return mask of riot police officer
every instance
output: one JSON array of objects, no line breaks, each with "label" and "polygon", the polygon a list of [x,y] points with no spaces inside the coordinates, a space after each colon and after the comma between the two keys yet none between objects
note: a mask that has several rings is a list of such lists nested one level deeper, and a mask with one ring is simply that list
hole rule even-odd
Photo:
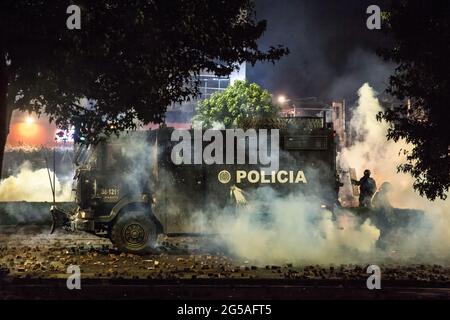
[{"label": "riot police officer", "polygon": [[368,169],[364,171],[364,175],[359,181],[355,180],[352,180],[352,183],[360,187],[359,204],[360,208],[370,208],[372,205],[372,198],[377,190],[376,183],[374,179],[370,177],[372,172]]}]

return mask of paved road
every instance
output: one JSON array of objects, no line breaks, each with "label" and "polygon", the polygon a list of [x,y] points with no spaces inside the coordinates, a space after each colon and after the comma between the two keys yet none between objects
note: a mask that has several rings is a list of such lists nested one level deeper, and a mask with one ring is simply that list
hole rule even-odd
[{"label": "paved road", "polygon": [[348,283],[342,282],[338,284],[326,281],[290,281],[282,280],[275,282],[268,280],[246,280],[197,281],[185,280],[171,281],[139,280],[141,281],[126,280],[116,281],[92,279],[83,281],[81,290],[68,290],[64,279],[47,279],[38,281],[34,280],[0,282],[0,299],[123,299],[142,299],[225,300],[312,300],[320,299],[331,300],[338,299],[363,300],[406,299],[418,300],[431,299],[446,300],[450,299],[450,288],[434,288],[410,286],[401,282],[397,283],[393,282],[385,284],[381,290],[371,291],[356,283]]},{"label": "paved road", "polygon": [[[167,238],[160,239],[160,245],[156,254],[143,256],[125,254],[115,251],[109,240],[81,233],[77,234],[60,233],[49,237],[47,228],[34,226],[0,227],[0,299],[26,298],[31,299],[199,299],[401,299],[450,299],[450,267],[436,265],[382,266],[383,278],[381,291],[371,291],[366,288],[367,273],[364,266],[353,265],[331,266],[298,266],[288,263],[280,265],[259,265],[233,258],[222,249],[213,245],[213,240],[189,237]],[[77,265],[81,267],[82,291],[69,291],[66,285],[67,269],[71,265]]]}]

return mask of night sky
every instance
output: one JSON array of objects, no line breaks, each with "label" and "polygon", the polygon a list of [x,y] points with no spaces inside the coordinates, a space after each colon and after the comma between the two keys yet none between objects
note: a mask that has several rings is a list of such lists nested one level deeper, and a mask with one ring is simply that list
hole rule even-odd
[{"label": "night sky", "polygon": [[386,0],[347,0],[343,1],[331,0],[279,0],[275,1],[265,0],[257,0],[257,18],[267,20],[268,24],[267,31],[259,42],[263,49],[268,46],[281,44],[287,46],[291,51],[290,55],[284,58],[274,65],[270,63],[259,63],[253,68],[248,68],[247,75],[250,81],[256,82],[276,94],[284,94],[290,97],[310,97],[314,96],[328,100],[345,98],[351,102],[356,98],[356,92],[364,82],[368,82],[379,92],[384,91],[389,74],[393,71],[393,66],[382,61],[376,54],[375,50],[387,42],[385,34],[381,31],[372,31],[367,29],[366,22],[369,15],[365,13],[370,4],[378,4],[382,10],[387,9]]}]

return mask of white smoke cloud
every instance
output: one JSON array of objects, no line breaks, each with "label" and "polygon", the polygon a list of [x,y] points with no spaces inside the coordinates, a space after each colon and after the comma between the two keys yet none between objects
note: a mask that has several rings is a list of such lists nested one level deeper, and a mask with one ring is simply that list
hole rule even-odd
[{"label": "white smoke cloud", "polygon": [[343,151],[340,157],[340,163],[343,168],[354,167],[360,176],[365,169],[370,169],[379,187],[383,182],[390,182],[393,188],[389,196],[391,204],[397,208],[404,208],[419,209],[425,211],[425,218],[422,224],[415,226],[414,235],[396,235],[397,247],[406,258],[421,259],[424,252],[436,258],[445,258],[450,256],[450,200],[431,202],[413,190],[413,179],[409,174],[397,173],[397,167],[406,160],[402,150],[408,150],[412,147],[404,141],[395,142],[386,140],[388,124],[384,122],[377,122],[376,115],[383,110],[378,100],[376,92],[367,83],[362,86],[358,92],[359,97],[358,104],[350,124],[352,129],[357,133],[354,145]]},{"label": "white smoke cloud", "polygon": [[[47,169],[32,170],[30,162],[26,162],[18,168],[17,174],[11,176],[1,181],[0,182],[0,201],[20,201],[37,202],[52,201],[52,194]],[[71,187],[70,183],[63,183],[56,178],[56,201],[61,202],[70,201],[71,197]],[[54,176],[51,171],[51,176]]]},{"label": "white smoke cloud", "polygon": [[[340,153],[340,164],[343,168],[354,167],[360,176],[365,169],[371,169],[379,187],[384,181],[388,181],[394,186],[389,198],[394,207],[420,209],[425,211],[425,219],[412,227],[413,232],[407,233],[401,229],[387,236],[387,248],[379,248],[379,242],[382,232],[370,219],[363,219],[348,210],[335,213],[320,209],[320,194],[317,199],[307,198],[301,195],[280,196],[269,188],[258,189],[253,196],[255,199],[248,207],[239,209],[235,214],[212,207],[210,212],[194,214],[194,225],[201,231],[216,232],[221,234],[220,239],[230,252],[240,258],[262,264],[271,264],[288,262],[300,264],[361,263],[382,263],[392,258],[399,262],[409,263],[442,261],[450,258],[450,200],[431,202],[419,196],[413,189],[413,180],[411,176],[397,172],[397,166],[404,161],[404,156],[398,151],[410,147],[404,142],[395,143],[386,140],[387,124],[378,122],[375,115],[383,110],[372,88],[366,83],[359,91],[359,101],[350,124],[357,134],[354,145]],[[25,163],[16,174],[0,182],[0,201],[51,201],[51,192],[46,168],[34,171]],[[149,161],[146,144],[138,144],[134,141],[123,149],[123,155],[136,160],[135,170],[128,175],[135,180],[147,170]],[[57,201],[66,201],[70,199],[70,186],[57,180]],[[146,165],[137,165],[144,160]]]},{"label": "white smoke cloud", "polygon": [[231,252],[239,257],[261,264],[285,263],[308,264],[350,263],[360,259],[362,254],[369,256],[376,252],[376,244],[381,232],[367,219],[362,224],[350,213],[341,211],[335,220],[330,211],[320,209],[320,199],[306,198],[300,195],[284,197],[276,197],[269,188],[262,188],[256,191],[265,197],[267,201],[256,202],[253,200],[251,206],[241,209],[234,215],[224,215],[216,221],[217,230],[222,230],[221,238]]},{"label": "white smoke cloud", "polygon": [[[419,196],[413,189],[413,180],[411,176],[397,172],[397,166],[405,160],[399,150],[411,147],[404,142],[395,143],[386,139],[388,125],[377,121],[376,116],[382,109],[374,91],[367,83],[358,90],[359,98],[358,105],[350,124],[357,134],[354,145],[341,153],[340,162],[343,168],[354,167],[360,175],[366,168],[371,169],[379,187],[384,181],[388,181],[394,186],[389,199],[395,208],[421,209],[426,213],[423,219],[413,220],[413,225],[402,225],[402,221],[384,234],[383,245],[379,242],[383,232],[368,219],[358,218],[356,211],[346,210],[335,212],[335,218],[331,212],[320,210],[320,199],[306,198],[298,194],[282,198],[269,189],[263,188],[256,191],[257,195],[249,207],[240,210],[234,215],[222,215],[215,222],[216,231],[223,233],[221,239],[231,252],[242,259],[251,260],[261,264],[291,262],[299,264],[364,263],[382,263],[390,261],[401,263],[437,263],[448,260],[450,256],[450,218],[449,201],[441,201],[431,202]],[[269,218],[266,224],[263,220],[264,212],[269,212]]]}]

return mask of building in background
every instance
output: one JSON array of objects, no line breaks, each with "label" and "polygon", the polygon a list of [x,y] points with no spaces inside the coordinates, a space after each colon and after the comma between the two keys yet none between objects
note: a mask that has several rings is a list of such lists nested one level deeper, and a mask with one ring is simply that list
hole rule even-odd
[{"label": "building in background", "polygon": [[199,76],[200,84],[200,95],[190,101],[184,102],[180,104],[178,103],[169,106],[166,113],[166,123],[168,126],[179,127],[190,126],[191,120],[195,113],[195,108],[199,101],[212,97],[210,96],[217,92],[221,92],[238,80],[246,80],[246,65],[244,62],[240,67],[233,72],[227,77],[219,77],[211,73],[205,72]]}]

